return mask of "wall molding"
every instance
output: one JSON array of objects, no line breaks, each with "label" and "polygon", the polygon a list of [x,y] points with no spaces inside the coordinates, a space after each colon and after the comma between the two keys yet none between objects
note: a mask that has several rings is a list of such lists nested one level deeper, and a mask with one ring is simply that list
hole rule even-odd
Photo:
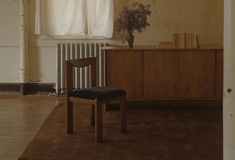
[{"label": "wall molding", "polygon": [[0,83],[0,92],[18,92],[22,95],[32,94],[43,93],[53,93],[55,92],[54,85],[55,87],[55,83]]},{"label": "wall molding", "polygon": [[17,2],[17,0],[1,0],[1,2]]},{"label": "wall molding", "polygon": [[1,45],[0,43],[0,47],[3,48],[19,48],[21,46],[17,45]]}]

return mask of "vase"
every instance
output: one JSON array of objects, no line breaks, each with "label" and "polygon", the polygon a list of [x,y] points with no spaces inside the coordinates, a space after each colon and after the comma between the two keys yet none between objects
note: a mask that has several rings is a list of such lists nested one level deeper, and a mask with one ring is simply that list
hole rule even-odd
[{"label": "vase", "polygon": [[127,38],[126,39],[128,43],[129,48],[133,48],[134,38],[133,32],[128,32]]}]

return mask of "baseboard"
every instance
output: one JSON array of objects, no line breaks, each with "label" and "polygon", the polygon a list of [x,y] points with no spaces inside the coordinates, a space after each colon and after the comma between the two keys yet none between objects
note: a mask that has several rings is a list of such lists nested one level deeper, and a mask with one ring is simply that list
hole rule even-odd
[{"label": "baseboard", "polygon": [[23,95],[30,94],[35,94],[45,92],[55,92],[54,86],[56,85],[53,83],[0,83],[0,92],[18,92]]},{"label": "baseboard", "polygon": [[[167,108],[174,109],[178,109],[183,108],[183,109],[187,108],[191,109],[196,108],[196,109],[200,108],[200,107],[204,109],[211,108],[222,108],[223,104],[223,101],[221,100],[159,100],[155,99],[157,100],[147,100],[131,101],[127,101],[127,108],[130,109],[140,109],[145,108],[143,109],[150,108],[148,109],[161,108],[165,109]],[[119,104],[117,103],[113,103],[106,105],[105,111],[119,110]]]},{"label": "baseboard", "polygon": [[0,92],[20,92],[20,83],[0,83]]}]

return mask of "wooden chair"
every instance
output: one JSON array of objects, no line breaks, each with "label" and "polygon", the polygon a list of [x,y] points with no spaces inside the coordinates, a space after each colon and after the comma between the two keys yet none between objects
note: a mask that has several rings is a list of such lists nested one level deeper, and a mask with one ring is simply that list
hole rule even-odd
[{"label": "wooden chair", "polygon": [[[97,58],[81,58],[83,59],[70,60],[66,61],[66,81],[67,113],[67,133],[73,133],[73,102],[75,101],[79,104],[86,104],[91,105],[92,110],[91,121],[91,125],[94,126],[95,124],[95,138],[96,142],[103,142],[103,115],[102,117],[103,111],[102,106],[107,103],[111,102],[116,101],[120,102],[120,112],[121,128],[121,132],[124,133],[127,131],[126,126],[126,92],[121,89],[116,89],[109,87],[97,87],[97,80],[96,82],[97,76]],[[74,74],[73,68],[75,67],[80,68],[87,67],[90,66],[91,72],[91,87],[83,89],[74,90],[73,85],[73,80]]]}]

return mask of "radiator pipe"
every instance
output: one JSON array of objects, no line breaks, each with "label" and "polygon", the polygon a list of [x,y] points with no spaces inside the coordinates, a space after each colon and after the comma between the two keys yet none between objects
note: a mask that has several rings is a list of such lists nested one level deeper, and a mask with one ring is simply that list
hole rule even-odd
[{"label": "radiator pipe", "polygon": [[20,45],[19,49],[20,55],[20,66],[19,73],[21,86],[21,93],[24,94],[25,86],[25,85],[27,82],[28,69],[27,56],[28,45],[27,42],[27,27],[26,14],[27,0],[20,0],[20,28],[19,26],[20,32]]}]

